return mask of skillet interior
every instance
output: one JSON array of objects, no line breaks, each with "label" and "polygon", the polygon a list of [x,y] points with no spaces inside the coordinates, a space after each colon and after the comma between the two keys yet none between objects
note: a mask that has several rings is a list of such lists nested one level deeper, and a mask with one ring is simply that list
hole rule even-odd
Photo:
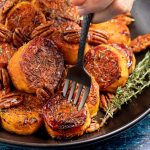
[{"label": "skillet interior", "polygon": [[[46,131],[40,130],[37,134],[30,136],[19,136],[8,133],[1,129],[0,132],[0,142],[5,143],[17,145],[27,146],[38,147],[64,147],[62,146],[69,147],[74,145],[84,144],[88,144],[103,140],[110,137],[115,134],[116,134],[130,126],[134,124],[141,119],[147,114],[150,112],[150,88],[147,88],[137,99],[128,105],[123,106],[122,110],[117,113],[114,117],[114,119],[110,119],[107,126],[106,126],[98,132],[93,133],[91,134],[87,134],[79,138],[70,140],[64,140],[60,141],[54,140],[48,137]],[[132,15],[135,19],[135,22],[131,27],[132,38],[140,34],[150,33],[150,27],[149,29],[150,21],[150,1],[148,0],[136,0],[132,13]],[[143,58],[145,53],[141,53],[137,55],[137,59],[138,61],[142,59]]]}]

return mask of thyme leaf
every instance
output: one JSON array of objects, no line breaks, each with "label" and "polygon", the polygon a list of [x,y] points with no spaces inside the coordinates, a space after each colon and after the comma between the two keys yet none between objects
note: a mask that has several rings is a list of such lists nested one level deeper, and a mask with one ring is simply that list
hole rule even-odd
[{"label": "thyme leaf", "polygon": [[121,87],[118,88],[116,94],[114,98],[112,98],[112,102],[109,104],[107,110],[106,115],[110,115],[108,116],[113,117],[114,113],[114,109],[115,110],[121,109],[121,106],[126,103],[127,103],[133,99],[131,98],[136,98],[139,93],[140,95],[145,88],[150,86],[150,51],[148,51],[143,60],[138,64],[133,72],[129,77],[128,81],[125,86],[126,87],[121,88]]},{"label": "thyme leaf", "polygon": [[70,6],[70,0],[66,0],[67,5]]}]

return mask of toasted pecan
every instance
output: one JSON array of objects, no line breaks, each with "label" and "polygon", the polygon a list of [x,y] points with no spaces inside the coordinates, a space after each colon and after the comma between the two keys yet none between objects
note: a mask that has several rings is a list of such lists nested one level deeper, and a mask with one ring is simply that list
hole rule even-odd
[{"label": "toasted pecan", "polygon": [[25,34],[23,34],[22,30],[20,28],[16,28],[13,34],[13,44],[18,48],[22,46],[22,45],[30,40]]},{"label": "toasted pecan", "polygon": [[38,36],[46,37],[52,34],[54,30],[55,29],[50,26],[52,26],[54,22],[52,21],[47,21],[46,23],[42,24],[34,29],[30,36],[31,38],[32,39]]},{"label": "toasted pecan", "polygon": [[[92,45],[96,45],[105,44],[108,42],[109,36],[105,32],[94,29],[90,29],[89,33],[88,34],[88,43]],[[72,30],[67,30],[63,32],[63,36],[64,40],[68,42],[68,43],[72,43],[75,44],[79,43],[80,35],[80,30],[76,30],[70,29]]]},{"label": "toasted pecan", "polygon": [[114,94],[110,93],[101,93],[100,98],[100,108],[101,108],[105,110],[106,110],[107,106],[108,108],[109,102],[110,104],[114,96]]},{"label": "toasted pecan", "polygon": [[11,33],[3,24],[0,24],[0,42],[10,42],[12,38],[12,34]]},{"label": "toasted pecan", "polygon": [[0,109],[4,109],[9,108],[16,106],[18,106],[23,100],[23,95],[22,97],[21,93],[17,92],[14,92],[7,94],[1,97],[0,100]]}]

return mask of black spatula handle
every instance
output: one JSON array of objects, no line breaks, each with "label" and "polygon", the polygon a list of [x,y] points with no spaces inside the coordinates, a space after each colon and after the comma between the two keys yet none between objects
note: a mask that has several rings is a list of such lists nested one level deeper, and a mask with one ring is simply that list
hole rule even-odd
[{"label": "black spatula handle", "polygon": [[83,17],[82,26],[80,38],[79,48],[78,52],[78,56],[77,65],[81,67],[83,67],[84,61],[84,54],[86,42],[89,29],[91,21],[92,21],[93,15],[94,14],[89,14],[87,15],[86,15]]}]

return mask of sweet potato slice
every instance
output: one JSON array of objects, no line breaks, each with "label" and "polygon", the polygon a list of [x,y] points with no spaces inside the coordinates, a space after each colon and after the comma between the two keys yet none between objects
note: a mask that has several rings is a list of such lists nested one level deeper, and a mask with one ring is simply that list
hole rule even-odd
[{"label": "sweet potato slice", "polygon": [[89,126],[91,121],[90,115],[87,106],[84,106],[81,111],[78,111],[77,106],[76,106],[71,103],[67,103],[67,99],[62,96],[61,92],[59,93],[58,93],[52,98],[48,101],[48,102],[44,107],[43,112],[45,124],[49,135],[54,138],[70,138],[76,136],[81,136]]},{"label": "sweet potato slice", "polygon": [[[79,43],[78,39],[76,42],[76,39],[73,37],[71,38],[74,39],[74,43],[73,40],[71,41],[67,41],[64,37],[64,32],[66,32],[68,30],[72,29],[73,31],[75,30],[79,30],[80,32],[80,28],[76,23],[70,22],[67,23],[62,23],[61,26],[61,30],[58,32],[54,32],[51,37],[51,38],[57,46],[62,53],[63,53],[64,57],[65,60],[67,64],[73,65],[76,64],[78,53]],[[86,45],[85,50],[85,54],[87,53],[90,48],[87,42]]]},{"label": "sweet potato slice", "polygon": [[[35,95],[27,94],[23,94],[23,103],[18,106],[12,108],[6,109],[0,112],[2,127],[6,130],[13,133],[21,135],[29,135],[35,133],[40,127],[43,121],[42,112],[41,113],[43,104]],[[22,98],[21,96],[20,98]]]},{"label": "sweet potato slice", "polygon": [[65,0],[56,0],[58,1],[50,0],[33,0],[32,2],[35,7],[39,10],[45,14],[47,20],[59,19],[70,20],[77,22],[79,18],[79,17],[76,7],[71,5],[70,3],[69,5],[69,1]]},{"label": "sweet potato slice", "polygon": [[99,85],[101,91],[106,91],[115,92],[118,87],[121,86],[121,87],[124,86],[128,78],[129,72],[128,74],[127,60],[125,55],[117,49],[111,46],[107,45],[101,45],[92,49],[86,54],[85,59],[85,66],[87,70],[95,79]]},{"label": "sweet potato slice", "polygon": [[126,24],[125,26],[125,24],[118,21],[114,19],[111,20],[103,23],[96,24],[92,24],[90,28],[92,29],[93,28],[101,31],[105,31],[109,36],[108,44],[109,43],[123,44],[129,46],[131,41],[130,32],[127,26]]},{"label": "sweet potato slice", "polygon": [[26,2],[21,2],[15,5],[10,11],[7,16],[5,24],[8,29],[13,32],[14,32],[16,28],[20,28],[24,34],[24,35],[28,37],[34,28],[41,24],[42,22],[43,24],[46,20],[44,14],[43,14],[35,9],[35,8],[30,2],[24,1]]},{"label": "sweet potato slice", "polygon": [[35,93],[37,89],[46,89],[50,92],[48,93],[53,93],[62,77],[62,75],[64,71],[64,60],[62,55],[52,41],[48,40],[48,39],[40,37],[37,37],[31,41],[27,44],[21,47],[14,55],[11,59],[8,66],[8,70],[13,83],[15,87],[19,90],[24,91],[30,93]]}]

